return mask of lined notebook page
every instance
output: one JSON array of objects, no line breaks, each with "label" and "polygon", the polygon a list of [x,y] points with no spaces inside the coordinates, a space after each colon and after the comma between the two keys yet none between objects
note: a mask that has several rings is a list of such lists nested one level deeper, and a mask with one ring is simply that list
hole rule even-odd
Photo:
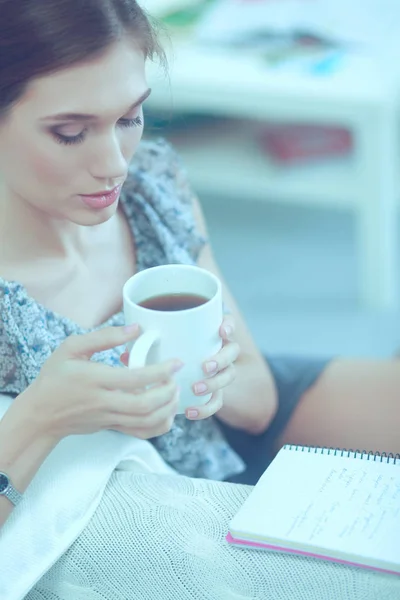
[{"label": "lined notebook page", "polygon": [[302,451],[287,447],[280,451],[231,523],[230,534],[252,541],[258,541],[292,549],[318,553],[325,548],[330,556],[347,560],[369,558],[378,566],[382,562],[400,565],[400,464],[383,462],[337,455]]}]

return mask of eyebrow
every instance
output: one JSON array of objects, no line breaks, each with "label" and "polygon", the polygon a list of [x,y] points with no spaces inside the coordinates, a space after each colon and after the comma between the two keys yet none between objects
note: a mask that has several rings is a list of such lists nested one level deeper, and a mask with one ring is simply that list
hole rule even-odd
[{"label": "eyebrow", "polygon": [[[90,114],[72,113],[60,113],[58,114],[42,118],[41,121],[66,121],[77,120],[82,121],[95,120],[99,118],[97,115]],[[130,106],[126,112],[127,113],[141,105],[150,95],[152,91],[150,87],[139,99]]]}]

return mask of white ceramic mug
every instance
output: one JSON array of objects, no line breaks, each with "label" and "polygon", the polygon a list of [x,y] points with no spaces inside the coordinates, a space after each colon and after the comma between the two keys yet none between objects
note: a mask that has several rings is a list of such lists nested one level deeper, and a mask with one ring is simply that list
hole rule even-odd
[{"label": "white ceramic mug", "polygon": [[[174,358],[180,359],[185,365],[175,376],[180,389],[180,401],[178,413],[184,413],[186,408],[206,404],[212,395],[196,396],[193,392],[193,384],[206,378],[202,368],[203,362],[218,352],[223,344],[219,332],[223,317],[223,309],[221,285],[219,279],[206,270],[193,266],[172,264],[147,269],[136,274],[125,283],[123,290],[123,296],[125,320],[126,325],[138,323],[144,333],[130,346],[129,368],[138,368],[146,365],[159,363]],[[202,296],[206,301],[197,307],[180,310],[153,310],[139,305],[150,298],[176,294]]]}]

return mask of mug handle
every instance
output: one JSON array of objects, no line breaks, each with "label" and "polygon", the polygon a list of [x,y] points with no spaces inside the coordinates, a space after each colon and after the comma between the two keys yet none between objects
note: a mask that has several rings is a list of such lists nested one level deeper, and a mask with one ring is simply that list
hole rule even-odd
[{"label": "mug handle", "polygon": [[147,361],[147,357],[150,350],[155,343],[160,340],[160,335],[158,331],[154,330],[148,330],[141,335],[135,342],[129,355],[128,369],[141,368],[145,366]]}]

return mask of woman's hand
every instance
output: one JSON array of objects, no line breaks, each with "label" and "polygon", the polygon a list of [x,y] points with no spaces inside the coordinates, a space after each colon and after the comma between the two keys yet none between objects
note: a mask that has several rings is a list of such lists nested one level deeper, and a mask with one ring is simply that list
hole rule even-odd
[{"label": "woman's hand", "polygon": [[235,368],[234,364],[240,354],[240,347],[234,340],[235,325],[234,320],[231,316],[226,316],[222,324],[219,332],[223,342],[222,349],[215,356],[211,357],[203,363],[203,369],[205,377],[202,381],[196,382],[193,386],[194,393],[200,397],[207,394],[212,393],[212,396],[208,403],[202,406],[197,406],[191,407],[186,410],[186,417],[192,420],[199,420],[207,418],[218,412],[223,407],[223,389],[231,384],[235,378]]},{"label": "woman's hand", "polygon": [[[193,386],[194,393],[200,397],[212,393],[211,399],[205,404],[201,406],[194,406],[186,409],[185,413],[188,419],[195,420],[199,420],[207,418],[213,415],[221,409],[223,405],[223,389],[232,383],[235,378],[235,370],[234,363],[240,355],[240,347],[234,340],[235,325],[234,320],[231,316],[226,316],[220,328],[219,333],[223,342],[222,349],[214,356],[206,360],[203,364],[203,369],[205,377],[202,381],[196,382]],[[129,357],[129,352],[124,352],[121,356],[121,360],[123,364],[128,365]]]},{"label": "woman's hand", "polygon": [[30,418],[44,435],[58,441],[67,435],[92,433],[105,429],[113,429],[143,439],[148,439],[170,431],[178,406],[178,390],[172,375],[184,365],[177,360],[133,370],[113,367],[89,360],[94,353],[125,345],[140,335],[139,326],[129,328],[117,327],[108,327],[85,335],[69,336],[46,362],[36,380],[13,402],[12,409]]}]

